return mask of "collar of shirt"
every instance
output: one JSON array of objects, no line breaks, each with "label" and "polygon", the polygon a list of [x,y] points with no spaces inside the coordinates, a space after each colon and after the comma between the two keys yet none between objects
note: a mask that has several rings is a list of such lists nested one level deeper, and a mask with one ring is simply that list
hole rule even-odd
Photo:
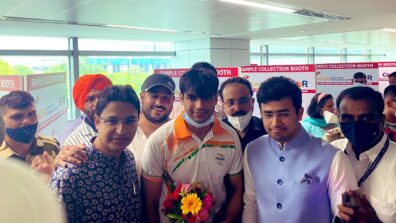
[{"label": "collar of shirt", "polygon": [[96,129],[94,121],[92,120],[87,116],[85,116],[83,120],[83,122],[85,126],[85,128],[89,128],[88,127],[94,131],[95,132],[97,132]]},{"label": "collar of shirt", "polygon": [[92,128],[91,125],[85,120],[90,119],[86,117],[82,123],[82,130],[81,128],[80,132],[84,137],[89,136],[96,136],[97,134],[96,128]]},{"label": "collar of shirt", "polygon": [[106,155],[101,152],[95,148],[94,149],[93,145],[87,148],[88,155],[91,157],[91,161],[95,162],[99,165],[105,167],[109,167],[113,169],[122,170],[124,165],[126,161],[126,156],[125,151],[122,152],[119,158],[119,161],[117,165],[117,159],[114,157]]},{"label": "collar of shirt", "polygon": [[259,131],[263,129],[263,124],[261,119],[254,116],[252,116],[251,121],[250,121],[248,126],[249,130],[251,128],[256,131]]},{"label": "collar of shirt", "polygon": [[291,149],[297,149],[302,147],[309,141],[310,137],[309,135],[301,125],[301,124],[298,123],[299,126],[297,127],[299,128],[298,133],[296,136],[289,141],[284,144],[283,146],[278,142],[272,138],[270,138],[271,144],[276,147],[278,147],[282,150]]},{"label": "collar of shirt", "polygon": [[373,147],[368,150],[364,152],[359,155],[359,161],[356,158],[355,152],[353,151],[351,143],[348,142],[345,148],[345,150],[349,158],[355,161],[355,162],[359,162],[363,160],[367,158],[369,159],[370,163],[374,161],[380,151],[384,145],[386,140],[387,136],[388,135],[384,134],[380,141]]},{"label": "collar of shirt", "polygon": [[[26,160],[23,158],[13,150],[11,149],[13,148],[9,147],[5,139],[3,141],[0,147],[0,157],[6,159],[7,159],[12,156],[16,156],[22,159],[22,160]],[[36,139],[37,135],[36,135],[32,143],[32,145],[29,151],[28,156],[29,154],[33,155],[37,155],[37,147],[42,147],[43,145],[44,144]],[[39,154],[40,154],[44,151],[41,149]],[[30,154],[33,153],[35,154]]]},{"label": "collar of shirt", "polygon": [[[184,112],[180,114],[179,115],[175,121],[175,134],[178,139],[180,139],[192,137],[192,133],[187,126],[186,122],[184,121],[183,116]],[[218,135],[223,134],[225,131],[221,126],[220,122],[221,121],[216,118],[214,118],[214,120],[213,125],[211,129],[213,133],[213,134]]]},{"label": "collar of shirt", "polygon": [[[248,126],[245,129],[247,134],[250,130],[256,131],[259,131],[263,129],[261,119],[258,118],[254,116],[252,116],[250,121],[249,122]],[[226,116],[223,120],[223,122],[224,122],[230,126],[235,130],[234,126],[229,122],[227,117]]]},{"label": "collar of shirt", "polygon": [[145,140],[147,140],[147,137],[143,131],[140,127],[141,126],[137,126],[137,130],[135,135],[134,138],[135,139],[136,137],[141,138]]}]

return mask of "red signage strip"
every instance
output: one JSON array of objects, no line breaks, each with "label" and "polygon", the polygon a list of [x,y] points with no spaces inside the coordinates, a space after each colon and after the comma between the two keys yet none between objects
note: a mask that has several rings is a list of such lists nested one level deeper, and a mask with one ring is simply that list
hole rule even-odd
[{"label": "red signage strip", "polygon": [[314,72],[315,70],[315,66],[311,64],[306,64],[308,65],[279,65],[259,66],[242,66],[241,68],[241,72],[244,73],[262,73],[269,72],[267,73],[282,72]]},{"label": "red signage strip", "polygon": [[315,94],[316,92],[316,90],[314,89],[301,89],[302,93],[310,93]]},{"label": "red signage strip", "polygon": [[217,76],[220,78],[221,77],[237,77],[239,73],[238,72],[238,68],[236,67],[234,68],[216,68],[217,72]]},{"label": "red signage strip", "polygon": [[390,62],[381,62],[377,63],[379,64],[379,67],[396,67],[396,61],[394,62],[388,61]]},{"label": "red signage strip", "polygon": [[[353,85],[353,83],[351,82],[318,82],[315,84],[320,85]],[[367,82],[366,85],[372,86],[376,86],[379,85],[378,82]]]},{"label": "red signage strip", "polygon": [[[178,69],[156,69],[154,70],[154,74],[164,74],[168,75],[172,77],[180,77],[186,72],[190,69],[186,68],[180,68]],[[216,68],[218,77],[237,77],[239,73],[238,72],[238,68],[236,67],[232,67],[234,68]]]},{"label": "red signage strip", "polygon": [[366,63],[342,63],[324,64],[319,64],[315,65],[316,69],[358,69],[365,69],[378,68],[378,63],[374,63],[368,62]]},{"label": "red signage strip", "polygon": [[23,80],[22,76],[16,75],[0,75],[0,91],[6,91],[23,90]]},{"label": "red signage strip", "polygon": [[182,68],[178,69],[156,69],[154,70],[154,74],[165,74],[170,76],[171,77],[181,77],[185,72],[189,70],[190,69],[185,68]]}]

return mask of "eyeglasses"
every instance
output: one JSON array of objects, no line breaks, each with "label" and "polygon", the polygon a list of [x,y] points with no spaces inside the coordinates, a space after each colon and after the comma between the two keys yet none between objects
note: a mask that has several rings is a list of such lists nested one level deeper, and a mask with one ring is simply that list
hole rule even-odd
[{"label": "eyeglasses", "polygon": [[113,126],[114,127],[118,125],[120,123],[125,124],[123,125],[130,126],[137,125],[138,121],[138,119],[136,118],[127,118],[123,120],[121,120],[114,118],[110,118],[106,119],[101,117],[98,118],[105,124],[109,126]]},{"label": "eyeglasses", "polygon": [[225,100],[223,103],[228,106],[231,107],[237,104],[239,105],[243,105],[247,103],[251,100],[251,98],[245,97],[241,98],[240,98],[236,100],[232,99]]}]

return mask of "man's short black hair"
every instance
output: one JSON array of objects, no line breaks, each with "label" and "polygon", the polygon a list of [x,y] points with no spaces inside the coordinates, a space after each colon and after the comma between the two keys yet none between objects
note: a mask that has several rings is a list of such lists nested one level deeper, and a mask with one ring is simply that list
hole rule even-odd
[{"label": "man's short black hair", "polygon": [[388,75],[388,78],[392,77],[396,77],[396,71],[392,72],[392,73]]},{"label": "man's short black hair", "polygon": [[333,96],[330,94],[328,94],[322,98],[321,98],[319,102],[318,101],[318,96],[323,93],[318,93],[312,98],[310,103],[307,109],[307,114],[312,118],[323,118],[323,116],[320,111],[320,109],[324,107],[328,100],[333,99]]},{"label": "man's short black hair", "polygon": [[28,107],[34,104],[34,100],[33,96],[29,93],[25,91],[12,91],[7,94],[1,97],[0,102],[0,110],[3,115],[4,115],[5,111],[7,108],[18,109],[23,109]]},{"label": "man's short black hair", "polygon": [[217,76],[217,71],[215,67],[211,64],[207,62],[203,61],[202,62],[198,62],[194,63],[192,67],[190,68],[193,69],[206,69],[210,70],[216,74]]},{"label": "man's short black hair", "polygon": [[252,97],[253,95],[253,90],[251,85],[249,81],[243,78],[239,77],[232,77],[234,78],[230,78],[223,82],[220,86],[219,93],[219,97],[220,95],[221,100],[223,100],[223,91],[226,86],[231,84],[238,83],[244,85],[248,88],[250,96]]},{"label": "man's short black hair", "polygon": [[395,97],[396,95],[396,85],[390,85],[386,87],[384,91],[384,98],[391,96],[391,97]]},{"label": "man's short black hair", "polygon": [[366,75],[362,72],[357,72],[353,75],[353,79],[363,78],[366,79]]},{"label": "man's short black hair", "polygon": [[206,69],[191,69],[183,74],[180,79],[179,85],[180,91],[182,95],[191,89],[192,93],[196,94],[199,98],[204,99],[208,99],[215,95],[216,95],[219,84],[218,78],[216,74],[210,70]]},{"label": "man's short black hair", "polygon": [[264,103],[264,104],[268,103],[272,101],[279,101],[285,98],[291,98],[297,114],[302,105],[302,91],[297,85],[295,81],[289,78],[282,76],[277,77],[273,77],[261,83],[261,84],[257,93],[257,100],[260,108],[261,108],[260,104]]},{"label": "man's short black hair", "polygon": [[338,111],[340,108],[340,104],[343,99],[347,97],[355,101],[360,100],[362,100],[369,101],[371,106],[374,106],[377,112],[377,114],[382,115],[384,110],[384,101],[380,92],[376,91],[373,89],[369,87],[354,87],[346,89],[345,90],[341,92],[337,99],[336,104]]},{"label": "man's short black hair", "polygon": [[110,86],[104,89],[99,95],[95,110],[95,113],[99,116],[101,115],[103,111],[110,102],[123,102],[128,103],[133,105],[139,114],[140,112],[140,103],[138,98],[135,92],[131,86],[127,85],[113,85],[115,86]]}]

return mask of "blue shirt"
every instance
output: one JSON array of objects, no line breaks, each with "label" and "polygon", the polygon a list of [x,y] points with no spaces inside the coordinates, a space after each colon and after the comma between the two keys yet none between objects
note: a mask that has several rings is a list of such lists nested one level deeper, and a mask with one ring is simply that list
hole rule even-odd
[{"label": "blue shirt", "polygon": [[50,182],[50,189],[58,194],[60,199],[64,201],[69,223],[74,222],[140,222],[141,208],[141,203],[140,192],[135,163],[132,153],[128,150],[124,150],[119,159],[119,165],[114,157],[106,156],[91,146],[87,148],[88,161],[79,166],[59,167],[54,173]]}]

